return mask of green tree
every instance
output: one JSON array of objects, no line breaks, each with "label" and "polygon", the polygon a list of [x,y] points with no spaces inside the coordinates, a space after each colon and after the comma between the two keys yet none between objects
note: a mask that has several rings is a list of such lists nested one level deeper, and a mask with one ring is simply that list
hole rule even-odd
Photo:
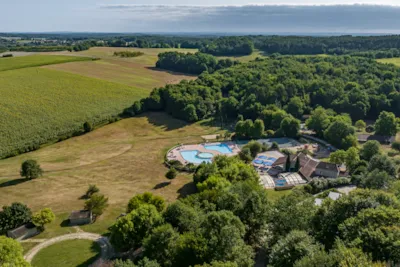
[{"label": "green tree", "polygon": [[96,217],[102,215],[104,211],[108,206],[108,198],[101,194],[93,194],[85,203],[85,208],[86,210],[90,210]]},{"label": "green tree", "polygon": [[202,220],[202,215],[203,217],[202,211],[186,204],[180,201],[176,201],[167,207],[163,215],[166,222],[170,224],[175,228],[181,233],[190,231],[194,231],[199,228]]},{"label": "green tree", "polygon": [[36,160],[27,160],[22,163],[20,173],[21,176],[26,178],[29,179],[33,179],[37,178],[43,174],[43,171],[40,166],[37,162]]},{"label": "green tree", "polygon": [[285,238],[281,239],[272,247],[271,252],[269,256],[269,260],[270,266],[274,266],[278,267],[285,266],[289,267],[294,266],[295,262],[308,255],[312,255],[321,250],[321,246],[317,244],[315,240],[304,231],[299,231],[295,230],[287,234]]},{"label": "green tree", "polygon": [[211,176],[204,181],[205,182],[199,183],[197,184],[197,188],[199,191],[200,192],[207,190],[221,190],[226,188],[230,186],[231,184],[228,180],[222,177],[218,176]]},{"label": "green tree", "polygon": [[363,250],[364,252],[372,255],[373,260],[378,261],[391,261],[396,263],[400,262],[400,257],[398,240],[400,239],[400,212],[397,208],[382,206],[378,206],[380,207],[361,210],[355,217],[349,218],[341,224],[339,226],[340,237],[343,239],[345,244],[351,246],[356,246]]},{"label": "green tree", "polygon": [[298,157],[296,158],[295,167],[295,172],[298,172],[299,171],[301,167],[300,162],[300,158]]},{"label": "green tree", "polygon": [[262,120],[258,119],[256,121],[255,119],[253,126],[251,130],[251,137],[255,139],[258,139],[263,137],[264,136],[264,132],[265,128],[264,123]]},{"label": "green tree", "polygon": [[376,134],[386,136],[395,136],[397,132],[397,127],[396,118],[394,114],[390,112],[382,111],[384,112],[381,112],[375,124],[375,126]]},{"label": "green tree", "polygon": [[197,115],[195,106],[193,104],[189,104],[184,108],[183,113],[185,117],[188,122],[194,122],[199,120],[199,119]]},{"label": "green tree", "polygon": [[333,145],[339,148],[346,149],[357,145],[357,140],[354,135],[355,131],[351,124],[347,124],[349,123],[342,121],[344,120],[338,120],[334,122],[333,122],[324,133],[325,137],[325,139]]},{"label": "green tree", "polygon": [[154,260],[150,260],[146,257],[142,259],[136,264],[129,260],[125,261],[121,260],[116,260],[114,263],[113,267],[162,267]]},{"label": "green tree", "polygon": [[202,265],[195,265],[195,267],[240,267],[236,264],[238,263],[232,262],[226,262],[218,261],[214,261],[209,264],[206,263]]},{"label": "green tree", "polygon": [[290,137],[294,138],[298,136],[300,129],[300,121],[294,118],[286,117],[282,122],[279,131],[283,136]]},{"label": "green tree", "polygon": [[346,152],[346,158],[345,163],[348,169],[353,169],[360,161],[360,153],[358,149],[359,148],[354,147],[350,147]]},{"label": "green tree", "polygon": [[54,221],[55,220],[55,216],[51,209],[49,208],[45,208],[36,213],[32,216],[32,222],[42,230],[46,229],[45,228],[44,226]]},{"label": "green tree", "polygon": [[365,130],[366,126],[366,124],[363,120],[359,120],[355,123],[355,127],[356,127],[358,131],[362,131]]},{"label": "green tree", "polygon": [[23,249],[19,242],[16,241],[10,238],[4,237],[5,236],[0,236],[0,266],[5,267],[29,267],[30,265],[29,263],[24,260],[23,253]]},{"label": "green tree", "polygon": [[371,160],[371,159],[373,156],[381,154],[380,144],[378,141],[372,140],[371,141],[367,141],[362,147],[360,151],[360,155],[361,159],[368,161]]},{"label": "green tree", "polygon": [[321,107],[317,107],[311,114],[310,118],[306,121],[306,125],[308,129],[314,130],[319,137],[323,137],[324,131],[329,127],[331,120],[330,122],[330,117],[325,109]]},{"label": "green tree", "polygon": [[154,229],[150,235],[144,239],[143,244],[144,251],[144,255],[159,262],[163,262],[163,266],[174,266],[177,250],[177,244],[179,237],[179,233],[174,230],[170,224],[164,224]]},{"label": "green tree", "polygon": [[341,164],[345,163],[347,158],[347,154],[346,151],[342,150],[338,150],[330,154],[329,159],[330,162],[333,163],[337,164]]},{"label": "green tree", "polygon": [[286,172],[290,172],[291,170],[291,163],[290,154],[287,154],[286,157],[285,170]]},{"label": "green tree", "polygon": [[378,155],[380,154],[373,156],[370,161],[368,167],[368,171],[371,172],[375,170],[378,170],[383,171],[394,177],[397,173],[397,168],[393,160],[386,155]]},{"label": "green tree", "polygon": [[360,184],[362,187],[372,189],[387,189],[389,186],[390,182],[394,180],[394,178],[390,176],[387,172],[376,169],[374,171],[370,172],[367,176],[362,178]]},{"label": "green tree", "polygon": [[296,118],[301,119],[302,116],[304,112],[304,107],[305,107],[304,103],[301,98],[297,97],[293,97],[289,102],[286,108],[286,111],[290,114]]},{"label": "green tree", "polygon": [[10,206],[3,206],[2,211],[0,211],[0,234],[4,234],[9,230],[10,230],[14,229],[31,221],[32,215],[32,213],[30,209],[25,205],[17,202],[18,203],[12,203],[12,205]]},{"label": "green tree", "polygon": [[110,240],[113,245],[118,249],[123,250],[135,249],[139,248],[142,244],[144,238],[148,236],[153,230],[155,228],[163,224],[163,218],[154,206],[152,205],[143,204],[133,211],[125,216],[118,219],[115,224],[110,228],[111,236]]},{"label": "green tree", "polygon": [[133,110],[135,114],[141,114],[142,112],[142,105],[140,101],[135,101],[132,107]]},{"label": "green tree", "polygon": [[178,173],[176,169],[172,167],[167,171],[167,173],[165,175],[166,178],[170,180],[171,180],[175,179]]},{"label": "green tree", "polygon": [[95,185],[89,185],[89,186],[85,194],[85,195],[86,198],[90,198],[93,194],[97,193],[101,190]]},{"label": "green tree", "polygon": [[254,141],[251,141],[242,148],[249,148],[251,155],[252,158],[254,159],[258,154],[262,152],[262,146],[259,142],[252,140]]},{"label": "green tree", "polygon": [[249,163],[254,159],[251,152],[250,148],[245,146],[246,147],[243,147],[239,153],[239,158],[243,161],[247,163]]},{"label": "green tree", "polygon": [[139,194],[130,199],[130,200],[127,207],[127,213],[129,213],[134,210],[138,208],[140,205],[147,204],[155,206],[158,212],[162,212],[165,208],[165,201],[162,197],[154,195],[150,192],[146,192],[142,194]]}]

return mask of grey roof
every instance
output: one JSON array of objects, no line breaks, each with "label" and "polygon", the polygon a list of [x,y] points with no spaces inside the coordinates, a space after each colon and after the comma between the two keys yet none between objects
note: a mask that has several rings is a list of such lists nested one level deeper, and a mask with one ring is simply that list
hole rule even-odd
[{"label": "grey roof", "polygon": [[323,199],[317,198],[315,200],[315,205],[317,206],[321,206],[323,201]]},{"label": "grey roof", "polygon": [[337,164],[326,162],[324,162],[320,161],[316,168],[317,169],[331,170],[339,172],[339,168]]},{"label": "grey roof", "polygon": [[91,216],[91,211],[87,210],[82,210],[78,211],[74,211],[70,214],[69,219],[72,220],[79,219],[90,218]]},{"label": "grey roof", "polygon": [[330,192],[328,196],[330,198],[333,200],[336,200],[340,198],[342,194],[335,192]]},{"label": "grey roof", "polygon": [[16,238],[18,238],[24,235],[30,230],[37,227],[32,223],[28,223],[12,230],[8,231],[8,233],[13,235]]},{"label": "grey roof", "polygon": [[395,136],[383,136],[379,135],[363,134],[359,134],[358,133],[357,138],[359,142],[363,142],[372,141],[372,140],[377,141],[381,143],[387,143],[389,144],[394,142],[396,138]]}]

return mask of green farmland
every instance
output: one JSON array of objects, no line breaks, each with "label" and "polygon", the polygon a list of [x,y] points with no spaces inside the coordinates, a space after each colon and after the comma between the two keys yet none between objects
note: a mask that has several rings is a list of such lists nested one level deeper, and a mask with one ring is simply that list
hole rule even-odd
[{"label": "green farmland", "polygon": [[59,56],[37,55],[30,56],[15,57],[7,58],[0,58],[0,71],[12,70],[17,69],[32,67],[36,67],[40,66],[56,64],[71,62],[92,60],[91,58],[87,57],[63,56]]},{"label": "green farmland", "polygon": [[[76,131],[80,131],[84,122],[98,123],[118,114],[125,108],[130,106],[135,101],[148,95],[148,90],[68,73],[41,68],[27,68],[15,70],[0,72],[0,157],[9,156],[13,154],[31,150],[41,144],[57,140],[59,137],[69,135]],[[60,57],[70,59],[77,59],[72,57]],[[5,68],[1,64],[0,68]]]}]

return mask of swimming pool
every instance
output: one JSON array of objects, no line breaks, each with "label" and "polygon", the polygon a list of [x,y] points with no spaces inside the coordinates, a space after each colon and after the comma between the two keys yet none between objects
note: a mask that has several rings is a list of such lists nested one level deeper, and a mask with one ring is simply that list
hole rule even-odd
[{"label": "swimming pool", "polygon": [[199,151],[197,150],[188,150],[186,151],[180,151],[180,153],[184,159],[185,161],[196,164],[200,164],[204,162],[207,163],[211,162],[211,160],[213,156],[213,154],[209,153],[199,153]]},{"label": "swimming pool", "polygon": [[223,143],[219,143],[221,144],[208,145],[204,145],[204,147],[205,149],[217,151],[223,154],[231,154],[232,152],[232,151],[229,147],[229,146]]}]

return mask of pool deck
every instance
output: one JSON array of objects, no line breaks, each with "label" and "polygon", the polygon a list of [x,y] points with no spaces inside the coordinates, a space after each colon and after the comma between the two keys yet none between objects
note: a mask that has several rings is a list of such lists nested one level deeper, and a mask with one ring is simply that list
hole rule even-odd
[{"label": "pool deck", "polygon": [[[181,162],[181,163],[185,165],[189,163],[182,156],[180,152],[183,151],[191,151],[196,150],[200,152],[201,153],[210,153],[214,156],[220,155],[233,156],[237,155],[240,151],[240,148],[233,142],[217,142],[215,143],[208,143],[189,145],[183,145],[176,147],[168,152],[167,157],[169,161],[173,160],[177,160]],[[226,144],[232,151],[232,153],[226,154],[224,154],[218,151],[214,150],[210,150],[205,148],[204,145],[219,145],[221,144]]]}]

